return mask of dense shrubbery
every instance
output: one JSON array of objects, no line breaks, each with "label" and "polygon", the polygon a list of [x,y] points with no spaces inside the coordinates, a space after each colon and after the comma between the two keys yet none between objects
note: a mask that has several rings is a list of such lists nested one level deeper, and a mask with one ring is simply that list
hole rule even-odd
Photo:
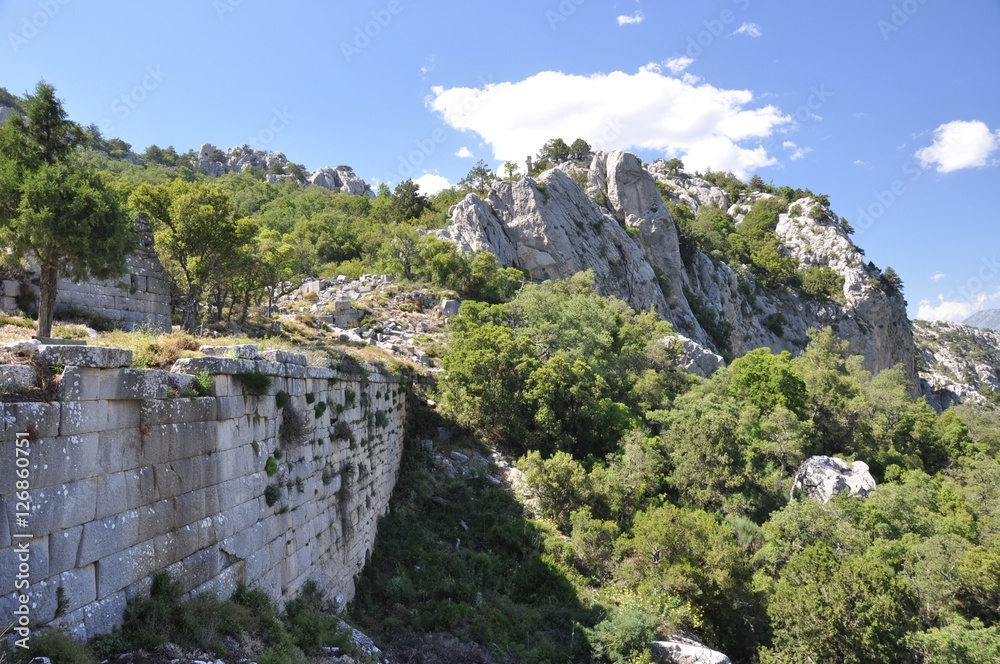
[{"label": "dense shrubbery", "polygon": [[[1000,587],[994,569],[1000,562],[1000,414],[967,405],[938,416],[924,400],[913,399],[903,371],[891,368],[873,377],[829,330],[813,333],[809,347],[797,358],[759,348],[709,378],[687,387],[673,375],[655,346],[616,345],[637,318],[614,301],[594,295],[585,277],[571,281],[534,287],[503,307],[467,304],[455,324],[444,387],[446,409],[489,439],[524,455],[518,463],[543,523],[566,539],[539,537],[539,558],[521,555],[514,578],[530,575],[540,559],[591,601],[591,622],[583,624],[592,662],[615,662],[644,657],[649,638],[691,630],[738,661],[785,662],[816,661],[991,661],[1000,646]],[[880,485],[870,498],[839,498],[826,505],[788,497],[793,474],[804,459],[816,453],[866,460]],[[454,633],[510,653],[509,637],[468,616]],[[621,407],[622,420],[594,407],[605,395]],[[383,551],[382,569],[413,569]],[[424,624],[419,629],[453,629],[448,624]],[[411,535],[401,523],[393,542]],[[605,364],[611,352],[623,358],[613,366]]]}]

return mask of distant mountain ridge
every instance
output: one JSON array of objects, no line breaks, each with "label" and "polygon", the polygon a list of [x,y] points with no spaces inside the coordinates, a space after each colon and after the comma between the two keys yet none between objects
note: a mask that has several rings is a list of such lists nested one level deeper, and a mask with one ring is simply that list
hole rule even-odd
[{"label": "distant mountain ridge", "polygon": [[962,322],[962,324],[983,329],[1000,330],[1000,309],[985,309],[971,315]]}]

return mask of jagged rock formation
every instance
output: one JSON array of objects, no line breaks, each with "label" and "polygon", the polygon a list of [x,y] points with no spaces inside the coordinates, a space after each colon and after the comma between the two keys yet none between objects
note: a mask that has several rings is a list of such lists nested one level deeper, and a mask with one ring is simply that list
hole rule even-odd
[{"label": "jagged rock formation", "polygon": [[580,271],[592,269],[602,294],[619,296],[635,308],[664,312],[669,308],[652,267],[645,259],[641,248],[612,217],[585,194],[580,185],[562,170],[552,169],[536,180],[525,178],[498,184],[485,200],[471,193],[452,210],[452,225],[437,234],[441,237],[456,242],[462,250],[490,250],[505,265],[517,264],[539,280],[567,278]]},{"label": "jagged rock formation", "polygon": [[983,329],[1000,330],[1000,309],[984,309],[972,315],[964,320],[962,324]]},{"label": "jagged rock formation", "polygon": [[848,340],[852,352],[864,355],[867,368],[874,372],[902,363],[916,390],[915,350],[902,296],[884,286],[880,269],[865,261],[838,217],[811,197],[795,201],[779,220],[775,233],[787,253],[803,267],[827,267],[844,280],[843,291],[833,300],[812,300],[795,290],[769,291],[759,286],[749,267],[726,264],[701,252],[684,261],[679,248],[677,227],[661,194],[694,210],[712,204],[742,219],[752,203],[770,194],[755,193],[734,203],[723,190],[702,179],[670,171],[662,161],[647,166],[631,153],[596,153],[588,170],[570,163],[557,166],[538,177],[500,183],[485,198],[471,194],[451,209],[451,225],[437,234],[467,250],[489,249],[503,264],[523,267],[537,280],[567,277],[580,270],[593,269],[600,292],[621,298],[637,309],[654,309],[691,340],[714,351],[738,356],[756,347],[797,352],[807,344],[807,329],[831,326],[840,338]]},{"label": "jagged rock formation", "polygon": [[922,392],[933,406],[940,411],[959,402],[970,401],[982,404],[987,401],[987,396],[1000,390],[1000,332],[942,321],[931,322],[913,321],[914,336],[917,348]]},{"label": "jagged rock formation", "polygon": [[349,194],[375,196],[370,188],[364,181],[357,177],[351,167],[341,165],[336,168],[324,167],[318,169],[309,176],[308,183],[336,191],[341,191]]},{"label": "jagged rock formation", "polygon": [[861,461],[855,461],[850,465],[839,459],[827,456],[814,456],[805,461],[797,471],[791,491],[791,498],[798,491],[810,498],[825,503],[837,495],[845,493],[862,496],[866,496],[875,490],[877,484],[869,471],[868,465]]},{"label": "jagged rock formation", "polygon": [[267,181],[273,183],[289,180],[299,181],[346,193],[374,197],[374,193],[368,184],[356,175],[351,167],[343,165],[332,168],[327,166],[318,169],[311,174],[300,173],[284,154],[255,150],[247,146],[230,148],[225,154],[213,145],[206,143],[201,146],[195,166],[210,176],[217,177],[229,172],[260,171],[269,171],[280,170],[282,174],[267,172]]}]

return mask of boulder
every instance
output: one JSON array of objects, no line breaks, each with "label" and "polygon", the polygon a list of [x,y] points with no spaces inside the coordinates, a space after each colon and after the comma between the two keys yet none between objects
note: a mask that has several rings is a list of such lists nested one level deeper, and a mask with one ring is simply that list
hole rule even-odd
[{"label": "boulder", "polygon": [[694,640],[679,638],[653,643],[654,654],[658,660],[671,664],[731,664],[731,660],[724,654],[713,650]]},{"label": "boulder", "polygon": [[458,300],[443,298],[440,307],[443,314],[447,317],[458,315],[461,304],[462,303]]},{"label": "boulder", "polygon": [[873,492],[877,485],[869,470],[868,465],[861,461],[855,461],[850,466],[844,461],[830,456],[814,456],[804,462],[796,473],[791,491],[792,498],[797,490],[810,498],[825,503],[831,500],[835,495],[846,494],[865,496]]},{"label": "boulder", "polygon": [[679,353],[678,366],[690,373],[706,378],[725,365],[725,359],[699,343],[680,335],[662,340],[667,344],[676,345]]}]

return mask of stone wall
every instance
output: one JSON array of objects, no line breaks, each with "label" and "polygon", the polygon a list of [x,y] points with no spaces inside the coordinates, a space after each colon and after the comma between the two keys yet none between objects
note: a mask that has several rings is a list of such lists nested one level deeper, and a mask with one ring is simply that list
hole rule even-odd
[{"label": "stone wall", "polygon": [[[159,331],[169,332],[171,328],[171,303],[168,277],[154,250],[152,230],[145,218],[139,217],[135,224],[138,241],[137,250],[126,258],[127,272],[124,276],[100,281],[74,282],[63,278],[59,279],[57,285],[56,315],[74,310],[104,317],[126,330],[144,326]],[[4,279],[0,299],[0,308],[9,313],[17,310],[16,297],[24,284]],[[37,270],[28,285],[38,298]]]},{"label": "stone wall", "polygon": [[[187,592],[229,594],[239,582],[259,585],[280,601],[292,596],[309,578],[317,581],[331,599],[350,601],[357,577],[373,547],[378,517],[385,513],[402,457],[406,390],[397,377],[367,365],[359,373],[307,366],[303,355],[240,346],[214,350],[222,356],[180,359],[170,371],[128,369],[132,351],[86,346],[38,346],[25,341],[20,352],[33,355],[35,366],[61,368],[57,401],[3,403],[0,465],[0,617],[12,616],[19,605],[16,589],[21,544],[28,541],[30,576],[29,601],[32,625],[59,625],[82,639],[111,630],[120,620],[127,601],[148,589],[153,572],[168,569]],[[17,433],[28,432],[31,512],[25,523],[17,521],[15,460]],[[0,367],[9,385],[33,381],[33,369]],[[213,396],[190,397],[198,373],[209,372]],[[254,394],[253,379],[269,375],[272,384],[259,396]]]}]

